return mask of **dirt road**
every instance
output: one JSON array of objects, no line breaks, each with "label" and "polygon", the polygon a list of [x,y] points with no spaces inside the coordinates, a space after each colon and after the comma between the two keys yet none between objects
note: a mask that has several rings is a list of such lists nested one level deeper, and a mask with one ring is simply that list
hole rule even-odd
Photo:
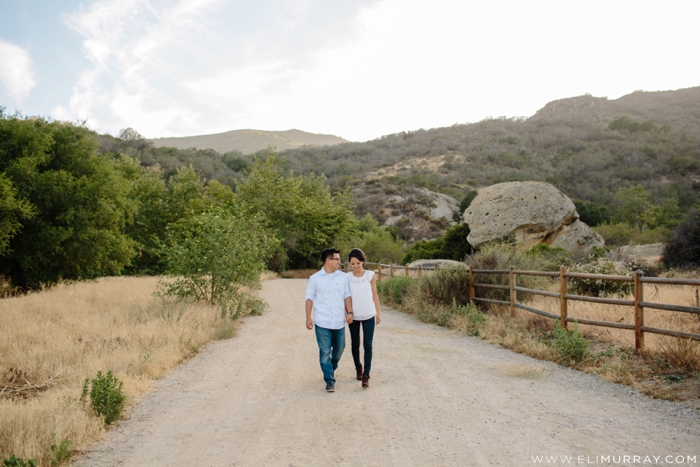
[{"label": "dirt road", "polygon": [[[370,389],[364,390],[355,378],[349,342],[339,366],[335,393],[326,393],[317,357],[318,352],[313,332],[305,329],[303,300],[307,279],[264,281],[262,295],[271,306],[263,316],[249,317],[236,338],[214,344],[161,381],[102,442],[75,463],[82,467],[143,466],[397,466],[646,465],[700,465],[700,413],[672,403],[650,399],[626,387],[607,383],[592,376],[539,361],[418,321],[412,317],[386,309],[375,335],[375,355]],[[564,459],[553,456],[571,456],[570,463]]]}]

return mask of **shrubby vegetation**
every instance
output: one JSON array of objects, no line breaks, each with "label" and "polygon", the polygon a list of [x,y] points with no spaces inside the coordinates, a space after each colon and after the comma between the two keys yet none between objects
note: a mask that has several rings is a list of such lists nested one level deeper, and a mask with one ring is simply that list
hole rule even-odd
[{"label": "shrubby vegetation", "polygon": [[663,262],[669,266],[679,268],[697,268],[700,264],[700,213],[698,208],[692,208],[687,213],[684,221],[678,226],[669,239],[664,251]]}]

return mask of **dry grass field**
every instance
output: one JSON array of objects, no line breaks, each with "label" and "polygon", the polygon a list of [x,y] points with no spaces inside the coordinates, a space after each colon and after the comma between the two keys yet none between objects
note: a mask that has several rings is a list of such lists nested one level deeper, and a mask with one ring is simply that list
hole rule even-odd
[{"label": "dry grass field", "polygon": [[165,304],[152,297],[159,279],[151,277],[111,277],[92,282],[64,284],[42,292],[0,300],[0,389],[0,460],[14,455],[26,459],[35,459],[38,466],[49,466],[52,459],[50,445],[68,439],[73,449],[85,449],[103,434],[102,420],[89,412],[79,400],[85,378],[94,378],[99,370],[105,373],[110,370],[124,383],[123,390],[127,398],[127,408],[152,386],[153,382],[213,340],[231,337],[235,331],[235,322],[219,317],[219,310],[211,307],[179,304]]}]

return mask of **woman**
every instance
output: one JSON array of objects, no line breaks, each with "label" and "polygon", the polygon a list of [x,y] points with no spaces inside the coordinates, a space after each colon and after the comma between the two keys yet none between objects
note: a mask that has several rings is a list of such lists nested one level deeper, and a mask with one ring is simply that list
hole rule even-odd
[{"label": "woman", "polygon": [[[352,354],[357,372],[357,379],[362,381],[362,388],[368,388],[369,384],[372,356],[372,344],[375,325],[381,322],[379,301],[376,284],[376,278],[374,272],[363,269],[366,258],[361,249],[353,249],[348,257],[352,270],[346,274],[351,292],[353,312],[352,322],[349,324]],[[360,329],[362,329],[364,354],[364,369],[360,359]]]}]

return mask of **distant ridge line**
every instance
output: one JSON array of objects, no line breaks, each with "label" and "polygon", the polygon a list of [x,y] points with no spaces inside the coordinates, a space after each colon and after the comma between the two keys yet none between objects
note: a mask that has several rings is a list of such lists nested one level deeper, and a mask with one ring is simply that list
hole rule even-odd
[{"label": "distant ridge line", "polygon": [[176,137],[149,139],[156,147],[174,147],[180,149],[196,148],[201,149],[212,149],[220,153],[239,151],[246,155],[265,149],[269,146],[275,146],[278,151],[306,146],[320,146],[341,144],[349,142],[343,138],[333,135],[311,133],[296,129],[281,131],[271,131],[248,129],[242,129],[213,134],[184,137]]}]

